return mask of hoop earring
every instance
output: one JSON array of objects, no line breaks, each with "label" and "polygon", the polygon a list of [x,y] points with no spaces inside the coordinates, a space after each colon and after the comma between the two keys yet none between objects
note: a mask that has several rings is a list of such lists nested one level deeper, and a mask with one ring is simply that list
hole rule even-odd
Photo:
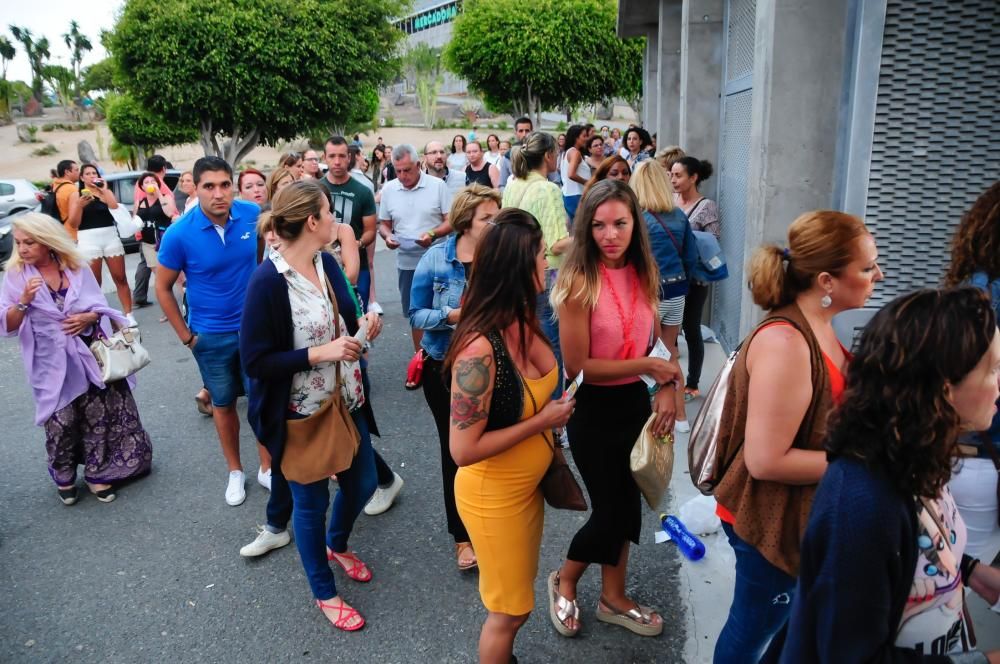
[{"label": "hoop earring", "polygon": [[832,299],[830,295],[826,294],[821,298],[820,303],[821,307],[825,309],[832,306]]}]

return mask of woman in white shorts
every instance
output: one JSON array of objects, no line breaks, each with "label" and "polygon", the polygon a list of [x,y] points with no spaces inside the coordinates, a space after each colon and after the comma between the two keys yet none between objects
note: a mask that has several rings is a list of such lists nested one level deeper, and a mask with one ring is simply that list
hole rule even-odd
[{"label": "woman in white shorts", "polygon": [[102,281],[103,263],[107,265],[115,286],[122,309],[132,326],[136,325],[132,312],[132,298],[125,271],[124,249],[111,210],[118,208],[118,203],[114,195],[101,178],[97,167],[92,164],[82,164],[80,171],[79,191],[71,193],[69,217],[66,224],[77,231],[78,248],[88,262],[99,286]]}]

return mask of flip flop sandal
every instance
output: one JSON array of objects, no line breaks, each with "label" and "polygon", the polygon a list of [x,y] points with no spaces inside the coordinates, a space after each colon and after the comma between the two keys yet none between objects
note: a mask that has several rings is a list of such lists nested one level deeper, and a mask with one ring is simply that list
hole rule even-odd
[{"label": "flip flop sandal", "polygon": [[[328,560],[336,562],[344,571],[348,577],[355,581],[365,583],[372,580],[372,573],[367,567],[364,562],[360,561],[353,552],[335,553],[327,547],[327,552]],[[350,567],[343,562],[341,558],[347,559],[350,563]]]},{"label": "flip flop sandal", "polygon": [[601,599],[597,607],[596,618],[600,621],[621,626],[640,636],[656,636],[661,634],[663,626],[662,617],[660,623],[652,623],[652,617],[657,613],[649,608],[638,605],[626,611],[620,611]]},{"label": "flip flop sandal", "polygon": [[197,394],[194,398],[198,412],[206,416],[212,416],[213,412],[213,407],[210,401],[200,399]]},{"label": "flip flop sandal", "polygon": [[[324,611],[324,616],[336,627],[344,631],[351,632],[359,630],[366,624],[364,619],[358,611],[342,602],[340,606],[335,606],[319,600],[315,600],[317,605],[321,610],[328,609],[338,611],[338,618],[334,621]],[[361,619],[357,624],[349,625],[350,621],[356,616]]]},{"label": "flip flop sandal", "polygon": [[[456,543],[456,554],[458,567],[460,571],[466,571],[476,568],[478,564],[477,558],[475,557],[474,550],[470,542],[462,542],[460,543]],[[467,559],[463,563],[462,555],[467,550],[472,553],[471,561]]]},{"label": "flip flop sandal", "polygon": [[684,395],[684,401],[689,402],[701,397],[700,390],[687,390],[686,388]]},{"label": "flip flop sandal", "polygon": [[[559,582],[559,571],[553,571],[549,576],[547,581],[550,619],[557,632],[566,637],[574,637],[580,630],[579,609],[576,600],[569,600],[558,593]],[[564,622],[570,618],[575,619],[577,624],[575,629],[568,627]]]}]

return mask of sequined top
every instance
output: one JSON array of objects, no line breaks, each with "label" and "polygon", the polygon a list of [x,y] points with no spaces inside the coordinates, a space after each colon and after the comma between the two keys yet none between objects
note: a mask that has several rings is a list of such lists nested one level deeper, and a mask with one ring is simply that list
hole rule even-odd
[{"label": "sequined top", "polygon": [[486,335],[492,347],[496,369],[493,392],[485,431],[491,431],[501,429],[511,426],[520,421],[523,410],[524,388],[516,368],[507,351],[506,346],[499,332],[495,330]]}]

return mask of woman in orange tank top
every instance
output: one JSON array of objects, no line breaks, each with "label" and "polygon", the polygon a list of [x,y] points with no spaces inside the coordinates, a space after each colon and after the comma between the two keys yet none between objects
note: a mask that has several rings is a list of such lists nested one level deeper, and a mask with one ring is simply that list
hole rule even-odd
[{"label": "woman in orange tank top", "polygon": [[[715,491],[723,527],[736,554],[736,577],[733,604],[715,649],[715,661],[723,664],[758,662],[771,638],[787,621],[797,573],[799,543],[813,493],[828,464],[821,444],[828,410],[839,400],[850,355],[839,342],[832,326],[832,317],[844,310],[863,307],[882,275],[874,240],[858,217],[834,211],[816,211],[803,214],[789,226],[787,249],[772,244],[757,249],[747,270],[754,302],[769,313],[767,318],[745,341],[735,370],[745,390],[734,397],[741,402],[726,406],[745,413],[742,444]],[[739,443],[737,434],[730,443],[731,450]]]}]

